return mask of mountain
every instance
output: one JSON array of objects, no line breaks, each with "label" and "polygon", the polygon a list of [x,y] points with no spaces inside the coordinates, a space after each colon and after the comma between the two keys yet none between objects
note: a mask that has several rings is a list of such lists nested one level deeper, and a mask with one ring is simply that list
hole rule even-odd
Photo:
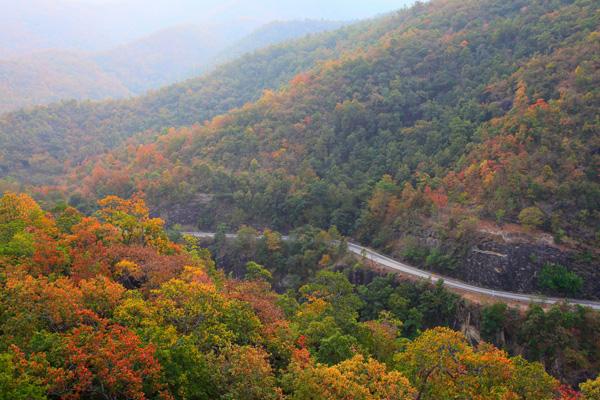
[{"label": "mountain", "polygon": [[[391,274],[366,258],[348,253],[348,238],[419,266],[484,287],[568,297],[599,299],[600,155],[600,2],[590,0],[435,0],[394,14],[250,53],[204,76],[136,98],[101,102],[66,102],[8,114],[2,118],[0,136],[0,393],[11,399],[81,398],[192,399],[370,399],[407,400],[470,399],[597,400],[600,384],[600,312],[569,304],[505,304],[447,291],[443,282],[416,281]],[[195,227],[216,232],[211,240],[196,238],[181,233]],[[248,2],[225,2],[230,12],[247,12]]]},{"label": "mountain", "polygon": [[55,102],[63,99],[78,98],[98,99],[126,97],[131,94],[129,88],[116,78],[101,68],[92,60],[78,53],[62,51],[46,51],[41,53],[37,53],[11,60],[0,61],[0,91],[4,94],[0,100],[0,112],[33,105]]},{"label": "mountain", "polygon": [[220,26],[214,25],[196,26],[192,25],[172,27],[158,32],[128,44],[94,55],[93,58],[106,73],[113,76],[121,82],[135,94],[142,94],[149,90],[175,83],[192,77],[195,69],[199,69],[211,63],[215,56],[225,48],[239,40],[250,32],[252,25],[249,26],[238,20],[233,26]]},{"label": "mountain", "polygon": [[71,177],[83,196],[92,199],[115,193],[126,196],[142,191],[154,209],[172,221],[208,228],[220,224],[266,226],[286,230],[307,224],[324,228],[335,226],[342,232],[419,264],[478,284],[510,290],[535,290],[552,294],[599,297],[600,287],[597,270],[600,185],[598,174],[599,45],[597,1],[510,2],[472,0],[464,2],[436,1],[414,7],[389,20],[379,22],[386,32],[373,42],[297,75],[282,90],[265,92],[260,99],[200,125],[170,131],[151,142],[130,141],[100,160],[90,160]]},{"label": "mountain", "polygon": [[262,48],[268,47],[272,45],[316,33],[338,29],[347,23],[339,21],[315,20],[298,20],[294,21],[275,21],[258,28],[248,35],[227,48],[220,53],[212,63],[219,64],[225,61],[229,61]]},{"label": "mountain", "polygon": [[[387,31],[387,26],[396,24],[400,16],[390,16],[382,20],[361,23],[346,27],[334,32],[327,32],[255,52],[217,68],[207,75],[161,89],[138,98],[98,102],[71,101],[13,112],[0,117],[0,177],[17,180],[24,183],[47,184],[65,172],[65,168],[120,144],[124,139],[141,132],[200,123],[259,98],[265,89],[274,89],[286,83],[296,74],[315,65],[319,62],[337,57],[342,51],[374,42]],[[150,133],[148,140],[157,134]]]},{"label": "mountain", "polygon": [[344,24],[339,22],[320,20],[304,20],[302,21],[283,21],[270,23],[255,30],[251,29],[254,24],[242,21],[219,25],[183,26],[167,29],[135,42],[94,56],[95,60],[106,73],[117,78],[134,93],[139,94],[197,76],[218,65],[259,49],[308,35],[336,29]]},{"label": "mountain", "polygon": [[[6,115],[1,124],[3,187],[13,187],[20,182],[51,185],[60,183],[64,171],[71,176],[66,184],[78,206],[115,192],[123,197],[142,191],[155,212],[162,212],[169,221],[214,228],[217,224],[267,226],[285,230],[308,224],[323,228],[335,226],[342,232],[422,266],[481,285],[505,289],[597,298],[600,292],[597,264],[600,188],[597,173],[597,59],[597,3],[588,1],[501,4],[495,0],[462,2],[434,1],[396,14],[256,52],[220,68],[213,73],[134,100],[98,103],[69,103]],[[114,151],[103,157],[96,156],[113,147]]]},{"label": "mountain", "polygon": [[324,2],[315,0],[295,1],[256,0],[251,2],[234,0],[225,2],[217,0],[154,0],[150,2],[142,0],[97,1],[77,0],[0,0],[0,6],[3,11],[0,15],[0,59],[12,58],[40,51],[59,49],[72,51],[101,52],[132,42],[155,32],[175,26],[198,25],[229,25],[233,27],[237,23],[252,24],[255,28],[275,20],[321,19],[344,20],[363,19],[393,10],[413,2],[405,0],[378,0],[349,3],[338,0]]},{"label": "mountain", "polygon": [[342,25],[337,22],[305,20],[281,22],[270,24],[256,31],[252,30],[254,23],[239,21],[232,23],[177,26],[165,29],[133,42],[100,53],[48,50],[22,56],[0,62],[0,77],[7,94],[0,102],[0,113],[36,105],[43,105],[62,100],[98,100],[124,97],[143,94],[152,89],[156,89],[203,74],[220,64],[257,49],[307,35],[333,29]]}]

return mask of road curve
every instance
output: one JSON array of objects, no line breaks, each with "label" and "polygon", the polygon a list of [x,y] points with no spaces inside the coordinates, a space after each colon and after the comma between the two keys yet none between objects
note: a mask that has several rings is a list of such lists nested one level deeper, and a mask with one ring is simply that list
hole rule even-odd
[{"label": "road curve", "polygon": [[[537,295],[516,293],[485,288],[465,283],[461,281],[434,273],[416,268],[383,255],[363,246],[353,243],[348,243],[348,250],[357,255],[378,264],[397,271],[400,273],[414,277],[434,281],[443,280],[443,284],[449,288],[493,298],[499,301],[513,301],[531,303],[553,304],[566,301],[570,304],[585,306],[596,310],[600,310],[600,302],[584,300],[560,298],[548,297]],[[200,238],[214,238],[215,233],[207,232],[185,232],[185,234]],[[237,234],[227,234],[226,238],[235,238]],[[287,236],[282,238],[286,240]]]}]

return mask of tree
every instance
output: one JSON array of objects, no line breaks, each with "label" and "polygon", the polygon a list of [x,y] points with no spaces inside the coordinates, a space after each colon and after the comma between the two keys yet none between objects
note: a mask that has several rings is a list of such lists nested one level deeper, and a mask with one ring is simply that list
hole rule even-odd
[{"label": "tree", "polygon": [[581,392],[585,400],[600,400],[600,376],[593,380],[589,380],[585,382],[580,385]]},{"label": "tree", "polygon": [[284,389],[288,393],[291,400],[319,400],[342,399],[365,400],[413,400],[415,392],[406,378],[396,371],[387,371],[385,366],[372,359],[365,360],[363,356],[359,355],[334,366],[326,366],[314,363],[306,350],[296,350],[292,363],[283,378]]},{"label": "tree", "polygon": [[123,286],[103,276],[98,276],[88,280],[83,280],[79,282],[79,287],[81,291],[83,306],[92,311],[102,318],[111,318],[114,311],[122,301],[126,290]]},{"label": "tree", "polygon": [[259,342],[261,322],[255,314],[248,303],[235,299],[229,299],[222,295],[212,283],[206,281],[206,272],[199,268],[187,267],[180,276],[162,284],[158,290],[154,291],[154,297],[153,301],[157,315],[163,321],[174,326],[180,334],[192,336],[196,344],[200,349],[205,350],[224,347],[233,343],[243,345]]},{"label": "tree", "polygon": [[505,353],[485,343],[474,349],[467,343],[465,337],[461,334],[446,328],[439,327],[426,331],[413,342],[408,345],[405,351],[395,356],[398,369],[406,375],[417,390],[417,400],[429,399],[464,398],[495,399],[500,393],[510,399],[510,394],[514,393],[509,383],[514,374],[514,367]]},{"label": "tree", "polygon": [[109,196],[97,202],[101,208],[98,212],[99,217],[119,230],[121,239],[126,244],[131,244],[148,245],[154,247],[162,253],[172,253],[173,249],[164,230],[164,221],[158,218],[150,218],[149,209],[141,198],[136,196],[128,200],[122,199],[116,196]]},{"label": "tree", "polygon": [[[22,262],[34,256],[37,244],[37,249],[39,252],[44,245],[38,241],[36,244],[35,236],[31,230],[34,230],[48,239],[54,239],[58,232],[54,222],[39,206],[31,197],[25,194],[6,193],[0,199],[0,256],[4,255],[12,258],[16,261]],[[44,266],[40,266],[40,269],[45,270]]]},{"label": "tree", "polygon": [[142,399],[146,396],[155,396],[161,394],[163,388],[160,382],[161,368],[155,356],[155,348],[151,345],[144,345],[136,334],[123,327],[116,325],[106,325],[104,321],[99,321],[100,326],[96,328],[89,326],[82,326],[75,329],[66,337],[66,345],[65,364],[68,368],[63,369],[61,378],[52,382],[53,387],[49,390],[66,398],[92,398],[97,395],[107,399],[130,398],[137,398]]},{"label": "tree", "polygon": [[118,230],[113,226],[106,223],[102,223],[94,218],[87,217],[82,219],[80,223],[72,227],[72,235],[67,236],[67,242],[70,247],[71,266],[70,271],[71,276],[76,280],[91,278],[99,274],[106,276],[111,276],[110,271],[110,262],[108,249],[117,242]]},{"label": "tree", "polygon": [[0,400],[42,400],[46,399],[46,389],[41,380],[37,378],[30,376],[29,371],[23,369],[14,363],[14,355],[9,353],[0,353]]},{"label": "tree", "polygon": [[3,339],[25,347],[35,332],[43,330],[54,332],[64,332],[78,325],[81,320],[81,313],[84,309],[81,290],[70,279],[62,277],[52,281],[45,277],[35,278],[27,276],[22,279],[16,278],[11,278],[7,280],[2,298],[3,320]]},{"label": "tree", "polygon": [[557,392],[559,386],[559,382],[547,373],[542,364],[537,362],[529,362],[520,356],[510,359],[515,368],[510,385],[512,390],[522,399],[533,400],[541,400],[554,398]]},{"label": "tree", "polygon": [[172,326],[160,326],[150,323],[143,330],[144,339],[154,344],[156,348],[155,356],[160,363],[162,379],[166,385],[170,394],[178,400],[194,399],[203,400],[211,400],[217,398],[222,391],[219,381],[220,377],[213,359],[209,359],[210,355],[202,352],[194,343],[192,337],[179,335]]},{"label": "tree", "polygon": [[320,341],[317,355],[317,359],[322,363],[329,365],[337,364],[352,357],[358,351],[358,341],[353,336],[341,334],[339,331],[330,336]]},{"label": "tree", "polygon": [[220,370],[218,380],[223,399],[240,400],[276,400],[282,398],[281,390],[277,387],[277,383],[270,364],[268,360],[268,354],[263,350],[255,347],[247,346],[233,346],[225,349],[214,361]]},{"label": "tree", "polygon": [[518,217],[521,224],[529,228],[536,228],[541,226],[544,222],[544,214],[539,208],[535,207],[529,207],[524,209],[520,212]]},{"label": "tree", "polygon": [[312,298],[321,299],[329,303],[333,309],[333,316],[339,326],[343,327],[347,327],[353,323],[358,318],[358,310],[362,304],[361,300],[356,294],[353,286],[342,273],[324,270],[319,272],[315,278],[308,284],[300,288],[300,292],[306,298]]},{"label": "tree", "polygon": [[254,262],[251,261],[246,264],[246,270],[245,279],[250,280],[262,280],[266,282],[271,282],[272,278],[271,272],[262,266]]},{"label": "tree", "polygon": [[508,306],[504,303],[496,303],[492,305],[484,307],[482,311],[481,330],[482,337],[486,340],[492,342],[496,341],[497,337],[503,330],[507,316]]},{"label": "tree", "polygon": [[570,271],[562,265],[550,263],[546,263],[540,272],[538,279],[538,283],[541,288],[567,295],[576,295],[581,289],[583,285],[583,279],[574,272]]}]

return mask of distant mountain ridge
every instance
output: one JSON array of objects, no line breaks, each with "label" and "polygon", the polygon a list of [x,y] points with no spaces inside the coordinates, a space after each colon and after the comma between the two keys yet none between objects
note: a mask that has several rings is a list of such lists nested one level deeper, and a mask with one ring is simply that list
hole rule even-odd
[{"label": "distant mountain ridge", "polygon": [[203,0],[101,0],[0,0],[0,60],[46,50],[59,49],[72,51],[103,52],[173,26],[192,25],[215,25],[239,23],[252,23],[255,29],[274,20],[326,19],[331,20],[351,20],[367,18],[399,8],[414,0],[372,0],[368,2],[349,2],[342,0],[305,0],[300,2],[272,0],[239,1]]},{"label": "distant mountain ridge", "polygon": [[331,32],[324,32],[290,42],[259,50],[223,65],[204,75],[154,91],[139,97],[98,102],[84,101],[67,101],[10,112],[0,117],[0,191],[5,187],[4,182],[17,182],[21,184],[47,184],[56,181],[70,166],[115,147],[131,136],[138,134],[146,140],[150,140],[163,129],[200,123],[259,98],[265,89],[276,89],[285,84],[297,74],[322,62],[336,58],[343,52],[374,43],[394,25],[401,22],[406,17],[399,14],[392,14],[382,18],[356,23]]},{"label": "distant mountain ridge", "polygon": [[299,21],[278,22],[253,31],[253,24],[241,22],[233,24],[196,26],[192,25],[178,26],[163,30],[133,42],[105,51],[97,53],[57,50],[47,50],[0,61],[0,92],[6,94],[0,101],[0,113],[11,111],[24,107],[47,104],[61,100],[78,99],[100,100],[110,98],[121,98],[142,94],[149,90],[154,89],[193,77],[222,62],[227,61],[250,51],[309,34],[334,29],[342,24],[333,22],[305,20]]},{"label": "distant mountain ridge", "polygon": [[0,112],[31,106],[37,104],[44,104],[74,97],[94,99],[127,97],[133,93],[121,81],[105,71],[92,59],[75,52],[63,51],[44,51],[15,59],[0,61]]},{"label": "distant mountain ridge", "polygon": [[296,21],[275,21],[267,24],[255,30],[245,37],[220,52],[215,59],[214,63],[219,64],[223,62],[232,60],[243,55],[274,44],[325,31],[334,30],[348,24],[350,22],[339,21],[317,20],[298,20]]}]

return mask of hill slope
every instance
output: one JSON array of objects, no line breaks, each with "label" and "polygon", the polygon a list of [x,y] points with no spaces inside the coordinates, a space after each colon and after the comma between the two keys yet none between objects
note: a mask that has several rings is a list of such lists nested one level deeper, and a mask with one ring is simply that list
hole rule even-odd
[{"label": "hill slope", "polygon": [[263,90],[277,88],[298,73],[314,66],[319,62],[337,57],[342,51],[372,43],[388,30],[387,26],[396,24],[399,17],[390,16],[380,21],[356,24],[334,32],[328,32],[255,52],[220,67],[205,76],[174,85],[135,99],[98,102],[76,102],[72,101],[10,113],[0,117],[0,177],[11,177],[27,183],[46,184],[64,171],[65,163],[76,164],[87,157],[95,155],[114,147],[130,136],[149,129],[160,129],[199,123],[259,98]]},{"label": "hill slope", "polygon": [[70,98],[104,99],[110,97],[118,98],[127,96],[132,93],[121,81],[105,71],[92,60],[85,56],[78,53],[62,51],[48,51],[41,53],[37,53],[11,60],[0,61],[0,91],[3,95],[0,99],[0,113],[6,111],[38,104],[44,104]]},{"label": "hill slope", "polygon": [[[297,76],[285,90],[267,93],[259,100],[201,126],[172,131],[151,144],[140,146],[133,142],[95,164],[91,162],[77,178],[86,197],[143,190],[156,210],[168,210],[171,220],[214,227],[217,223],[267,225],[283,229],[308,224],[326,228],[332,225],[369,243],[399,251],[417,262],[499,286],[518,285],[518,289],[541,288],[537,276],[552,263],[568,264],[587,277],[584,291],[592,297],[600,293],[594,261],[600,223],[600,185],[598,177],[599,44],[598,3],[590,1],[503,2],[491,0],[461,2],[437,1],[405,11],[376,44]],[[487,248],[478,235],[485,230],[483,221],[514,224],[513,238]],[[487,229],[504,238],[504,227]],[[466,260],[476,254],[493,257]],[[525,268],[526,274],[519,276],[514,269]],[[565,253],[566,247],[579,249]]]},{"label": "hill slope", "polygon": [[93,58],[104,71],[114,76],[135,94],[142,94],[147,91],[190,78],[194,67],[207,64],[223,49],[245,35],[251,29],[240,24],[238,29],[227,29],[217,26],[179,26],[163,30],[128,44],[94,55]]},{"label": "hill slope", "polygon": [[220,64],[233,59],[247,52],[309,34],[331,30],[342,25],[336,22],[310,20],[273,23],[252,32],[255,23],[241,21],[225,24],[184,25],[162,30],[127,44],[96,53],[50,50],[25,55],[0,62],[1,89],[7,94],[0,102],[0,114],[24,107],[43,105],[62,100],[99,100],[145,94],[148,90],[155,89],[200,75]]},{"label": "hill slope", "polygon": [[325,31],[331,31],[340,28],[348,23],[339,21],[317,20],[294,20],[290,21],[275,21],[265,25],[255,30],[251,33],[225,49],[216,57],[213,63],[218,64],[227,61],[233,60],[244,55],[269,46],[313,34]]}]

